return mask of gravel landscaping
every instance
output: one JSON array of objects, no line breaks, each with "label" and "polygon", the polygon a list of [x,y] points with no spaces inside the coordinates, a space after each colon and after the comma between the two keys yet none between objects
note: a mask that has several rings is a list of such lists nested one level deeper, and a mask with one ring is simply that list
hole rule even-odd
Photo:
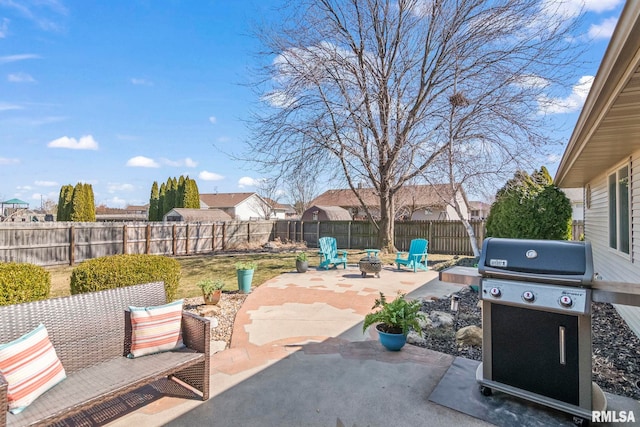
[{"label": "gravel landscaping", "polygon": [[[602,303],[592,303],[593,379],[604,391],[640,400],[640,339],[633,333],[611,305]],[[437,327],[427,327],[423,329],[423,339],[417,338],[410,339],[410,343],[441,352],[480,361],[482,357],[481,346],[456,346],[454,324],[457,329],[467,326],[481,326],[481,311],[478,305],[478,293],[466,288],[458,293],[460,300],[458,315],[453,325],[445,325]],[[450,313],[450,297],[432,301],[424,301],[422,310],[428,315],[436,311]]]}]

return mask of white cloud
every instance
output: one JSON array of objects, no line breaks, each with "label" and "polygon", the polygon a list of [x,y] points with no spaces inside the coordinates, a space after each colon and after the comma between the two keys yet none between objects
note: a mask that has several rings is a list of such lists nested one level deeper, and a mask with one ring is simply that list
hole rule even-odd
[{"label": "white cloud", "polygon": [[7,76],[7,80],[10,82],[15,83],[35,83],[36,81],[32,76],[26,73],[12,73]]},{"label": "white cloud", "polygon": [[127,192],[131,192],[135,190],[135,187],[131,184],[126,183],[122,184],[118,183],[108,183],[107,188],[108,193],[112,194],[114,193]]},{"label": "white cloud", "polygon": [[157,168],[161,166],[156,162],[156,161],[150,158],[142,156],[138,156],[131,158],[127,161],[126,166],[133,167]]},{"label": "white cloud", "polygon": [[61,148],[83,150],[98,150],[98,143],[94,139],[92,135],[85,135],[78,140],[65,136],[52,141],[47,144],[48,147],[53,148]]},{"label": "white cloud", "polygon": [[0,56],[0,64],[2,64],[20,61],[30,59],[39,59],[40,57],[39,55],[33,54],[18,54],[16,55],[12,55]]},{"label": "white cloud", "polygon": [[20,191],[29,191],[33,189],[34,188],[28,185],[27,185],[25,186],[17,186],[16,189]]},{"label": "white cloud", "polygon": [[222,136],[217,138],[217,142],[226,143],[231,141],[231,138],[226,136]]},{"label": "white cloud", "polygon": [[569,113],[577,111],[582,107],[587,97],[593,81],[593,76],[582,76],[577,84],[573,86],[572,91],[566,98],[556,98],[542,97],[538,100],[539,104],[539,112],[543,114],[546,113]]},{"label": "white cloud", "polygon": [[190,158],[188,158],[176,160],[164,159],[160,159],[160,162],[166,165],[174,167],[188,167],[193,168],[197,166],[197,162],[196,162]]},{"label": "white cloud", "polygon": [[54,181],[42,181],[39,180],[34,182],[34,184],[38,186],[42,186],[49,187],[56,186],[60,185],[56,182]]},{"label": "white cloud", "polygon": [[123,208],[128,204],[126,200],[115,196],[106,201],[107,206],[112,207],[119,208]]},{"label": "white cloud", "polygon": [[612,10],[616,8],[616,7],[624,2],[624,0],[579,0],[584,2],[585,10],[588,11],[599,13]]},{"label": "white cloud", "polygon": [[250,187],[254,187],[260,184],[260,179],[256,179],[249,177],[243,177],[239,179],[238,183],[238,187],[241,188]]},{"label": "white cloud", "polygon": [[60,16],[68,16],[68,9],[58,0],[34,1],[24,1],[2,0],[0,6],[7,8],[12,9],[23,17],[37,24],[42,30],[49,31],[60,31],[64,28],[56,21]]},{"label": "white cloud", "polygon": [[297,100],[293,97],[289,96],[283,91],[274,91],[267,94],[263,97],[263,101],[267,102],[267,103],[276,108],[287,108],[293,106]]},{"label": "white cloud", "polygon": [[20,106],[15,104],[4,103],[0,102],[0,111],[17,110],[23,109],[24,108]]},{"label": "white cloud", "polygon": [[625,0],[564,0],[560,1],[556,0],[544,0],[542,4],[542,9],[546,14],[557,15],[567,18],[575,18],[582,12],[589,12],[600,13],[614,9]]},{"label": "white cloud", "polygon": [[524,87],[533,88],[543,88],[549,86],[549,81],[541,76],[533,75],[521,75],[515,79],[516,85]]},{"label": "white cloud", "polygon": [[210,116],[209,119],[210,123],[215,124],[217,123],[217,118],[214,116]]},{"label": "white cloud", "polygon": [[218,181],[224,179],[224,176],[221,175],[213,172],[209,172],[205,170],[199,173],[198,178],[205,181]]},{"label": "white cloud", "polygon": [[139,78],[131,78],[130,81],[132,84],[136,85],[153,86],[153,82],[150,81],[145,79]]},{"label": "white cloud", "polygon": [[9,21],[7,18],[3,18],[3,19],[0,23],[0,38],[5,38],[8,33],[8,25]]},{"label": "white cloud", "polygon": [[20,160],[16,158],[8,158],[0,157],[0,165],[4,165],[19,164],[20,162]]},{"label": "white cloud", "polygon": [[558,163],[561,160],[562,156],[557,154],[551,154],[547,156],[547,163],[552,164]]},{"label": "white cloud", "polygon": [[612,17],[606,19],[599,24],[593,24],[589,27],[588,34],[590,38],[595,39],[610,39],[612,35],[618,20],[616,17]]}]

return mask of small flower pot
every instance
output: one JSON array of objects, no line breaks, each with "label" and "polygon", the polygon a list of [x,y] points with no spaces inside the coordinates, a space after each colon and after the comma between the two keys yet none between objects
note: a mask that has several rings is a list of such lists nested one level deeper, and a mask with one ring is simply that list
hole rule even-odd
[{"label": "small flower pot", "polygon": [[217,305],[221,298],[222,292],[221,290],[215,290],[210,293],[206,294],[203,292],[204,303],[207,305]]},{"label": "small flower pot", "polygon": [[378,333],[380,342],[385,348],[391,351],[399,351],[406,343],[406,335],[402,334],[384,332],[380,330],[380,324],[376,328]]},{"label": "small flower pot", "polygon": [[238,285],[240,293],[247,294],[251,292],[251,286],[254,270],[237,270]]},{"label": "small flower pot", "polygon": [[298,273],[305,273],[308,269],[308,261],[300,261],[296,260],[296,269]]}]

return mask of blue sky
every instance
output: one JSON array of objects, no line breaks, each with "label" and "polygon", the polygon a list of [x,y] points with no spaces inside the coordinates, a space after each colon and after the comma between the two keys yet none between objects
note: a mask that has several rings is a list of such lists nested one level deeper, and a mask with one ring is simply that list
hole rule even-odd
[{"label": "blue sky", "polygon": [[[0,199],[18,197],[38,208],[42,199],[57,202],[60,186],[82,182],[92,183],[97,203],[116,207],[147,203],[152,181],[164,182],[168,177],[186,175],[196,179],[201,193],[253,191],[260,176],[246,165],[234,162],[224,152],[240,151],[249,135],[244,121],[257,102],[256,95],[245,85],[251,78],[250,69],[256,66],[257,41],[249,34],[255,20],[272,13],[270,0],[203,0],[189,1],[167,0],[111,0],[107,1],[67,0],[0,0]],[[620,0],[589,0],[584,4],[586,12],[583,33],[574,41],[586,45],[591,68],[576,70],[575,84],[552,112],[567,130],[561,136],[567,141],[594,75],[624,2]],[[566,0],[567,17],[581,6],[583,0]],[[561,150],[545,163],[553,174],[561,154]]]}]

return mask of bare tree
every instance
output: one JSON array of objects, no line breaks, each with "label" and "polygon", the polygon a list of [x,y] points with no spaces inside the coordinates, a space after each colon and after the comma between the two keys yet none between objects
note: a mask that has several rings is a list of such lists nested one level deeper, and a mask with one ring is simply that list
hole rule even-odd
[{"label": "bare tree", "polygon": [[253,203],[255,209],[261,214],[262,218],[267,220],[272,218],[275,213],[275,206],[278,202],[282,193],[279,187],[279,182],[277,178],[262,178],[257,180],[256,189],[259,197]]},{"label": "bare tree", "polygon": [[[252,121],[255,138],[248,144],[252,158],[270,170],[277,169],[282,176],[290,176],[299,164],[322,165],[344,179],[378,229],[378,246],[385,251],[394,250],[394,196],[404,184],[422,176],[444,180],[451,177],[445,166],[448,158],[460,169],[485,169],[497,164],[512,169],[550,143],[540,126],[545,116],[538,113],[541,100],[550,99],[549,91],[561,84],[566,87],[565,66],[575,60],[570,37],[576,21],[562,17],[548,7],[554,3],[535,0],[302,0],[292,5],[260,34],[269,60],[257,85],[264,108],[255,113]],[[375,221],[358,193],[358,185],[363,181],[379,198],[380,219]],[[486,158],[492,158],[491,163],[477,163]]]},{"label": "bare tree", "polygon": [[310,206],[311,201],[318,196],[318,172],[306,170],[302,165],[301,167],[294,169],[294,171],[289,177],[286,184],[287,194],[289,201],[296,211],[297,214],[301,216]]}]

